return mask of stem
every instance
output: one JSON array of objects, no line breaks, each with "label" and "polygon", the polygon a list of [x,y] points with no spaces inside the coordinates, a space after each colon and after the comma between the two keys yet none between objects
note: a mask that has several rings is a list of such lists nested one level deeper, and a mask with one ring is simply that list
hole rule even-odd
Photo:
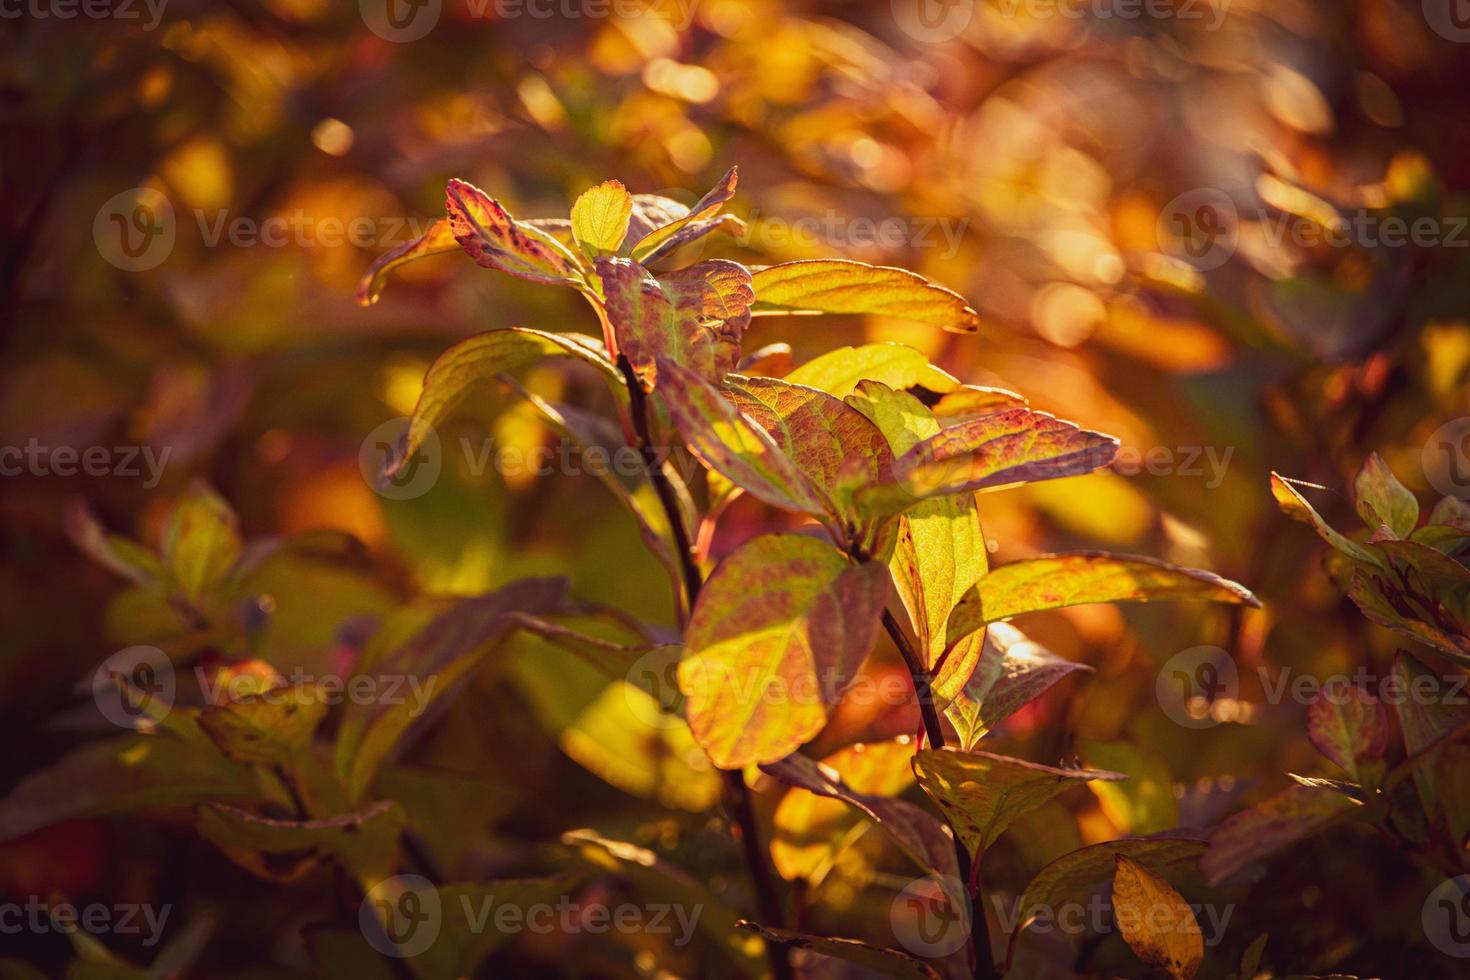
[{"label": "stem", "polygon": [[[703,585],[703,576],[695,559],[676,493],[666,476],[657,450],[653,445],[648,418],[646,393],[627,358],[619,354],[618,364],[628,387],[633,428],[648,475],[667,517],[684,577],[688,612],[692,612]],[[756,896],[760,918],[768,924],[783,928],[786,922],[782,904],[761,841],[751,795],[740,770],[721,770],[723,782],[723,801],[735,837],[742,847]],[[767,953],[774,980],[794,980],[786,945],[766,942]]]},{"label": "stem", "polygon": [[[965,883],[971,906],[970,952],[975,980],[998,980],[1001,974],[996,969],[984,907],[984,898],[978,875],[978,860],[974,861],[959,836],[955,835],[953,840],[959,877]],[[928,740],[934,749],[944,749],[946,742],[932,692],[932,677],[903,629],[891,612],[885,609],[881,618],[885,629],[902,656],[909,670]]]}]

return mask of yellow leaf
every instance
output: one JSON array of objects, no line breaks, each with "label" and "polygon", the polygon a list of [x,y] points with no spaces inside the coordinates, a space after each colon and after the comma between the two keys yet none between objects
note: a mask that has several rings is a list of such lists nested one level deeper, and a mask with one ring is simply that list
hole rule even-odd
[{"label": "yellow leaf", "polygon": [[1200,968],[1204,953],[1201,931],[1192,911],[1183,899],[1165,880],[1123,854],[1116,854],[1113,884],[1113,900],[1114,914],[1123,938],[1143,961],[1166,970],[1174,980],[1190,980]]},{"label": "yellow leaf", "polygon": [[571,210],[572,231],[577,243],[590,259],[613,254],[620,248],[627,233],[633,205],[632,197],[619,180],[609,180],[586,191],[577,198]]}]

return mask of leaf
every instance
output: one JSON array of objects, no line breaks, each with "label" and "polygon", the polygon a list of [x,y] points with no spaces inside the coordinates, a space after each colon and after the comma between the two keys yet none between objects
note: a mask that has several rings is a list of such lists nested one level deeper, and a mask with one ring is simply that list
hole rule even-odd
[{"label": "leaf", "polygon": [[[773,816],[772,861],[780,874],[787,879],[803,878],[815,884],[820,882],[842,851],[865,827],[860,812],[836,797],[823,796],[801,787],[783,794]],[[908,761],[914,750],[909,738],[876,743],[858,743],[827,756],[820,764],[821,772],[833,772],[856,794],[886,798],[898,796],[914,781]]]},{"label": "leaf", "polygon": [[172,512],[164,528],[161,545],[162,557],[174,580],[189,600],[197,600],[208,590],[222,581],[240,557],[243,549],[235,513],[225,501],[204,484],[195,482]]},{"label": "leaf", "polygon": [[627,259],[601,258],[595,263],[605,291],[607,315],[613,327],[618,345],[648,389],[657,386],[657,358],[669,359],[711,381],[719,382],[739,361],[741,337],[749,321],[751,296],[750,273],[738,263],[718,259],[654,277],[642,266]]},{"label": "leaf", "polygon": [[1113,881],[1112,900],[1115,920],[1124,939],[1144,962],[1163,969],[1175,980],[1191,980],[1201,967],[1204,951],[1201,930],[1189,905],[1165,880],[1123,854],[1117,854]]},{"label": "leaf", "polygon": [[821,730],[871,648],[888,591],[887,569],[875,563],[852,565],[828,543],[799,535],[771,533],[748,542],[722,561],[703,588],[685,633],[687,650],[678,672],[680,690],[687,696],[686,713],[695,737],[717,766],[728,770],[783,758]]},{"label": "leaf", "polygon": [[1251,863],[1268,857],[1324,827],[1357,806],[1357,802],[1331,789],[1294,784],[1281,792],[1231,817],[1212,833],[1200,866],[1211,886],[1217,885]]},{"label": "leaf", "polygon": [[372,666],[372,673],[396,690],[407,688],[411,693],[402,697],[346,706],[337,737],[334,763],[352,801],[360,800],[382,762],[408,727],[479,662],[480,657],[515,624],[511,613],[546,614],[561,605],[567,584],[561,578],[525,579],[482,596],[460,600],[421,629],[404,644]]},{"label": "leaf", "polygon": [[824,514],[825,505],[792,460],[781,451],[768,432],[743,415],[727,397],[697,373],[661,358],[657,362],[658,392],[689,448],[700,461],[758,499],[784,509],[811,514]]},{"label": "leaf", "polygon": [[169,574],[159,558],[141,545],[122,536],[109,533],[85,504],[78,500],[72,500],[67,503],[64,513],[65,528],[68,539],[90,559],[132,583],[147,588],[167,579]]},{"label": "leaf", "polygon": [[860,526],[864,517],[853,504],[854,494],[862,487],[891,478],[892,454],[882,433],[864,415],[842,401],[816,389],[767,378],[732,378],[727,387],[728,395],[742,414],[762,427],[821,499],[825,511],[843,528]]},{"label": "leaf", "polygon": [[754,922],[742,920],[739,926],[757,934],[767,942],[795,949],[809,950],[823,956],[835,958],[853,964],[872,975],[897,978],[901,980],[939,980],[939,974],[923,962],[899,951],[875,946],[859,940],[836,937],[828,937],[766,927]]},{"label": "leaf", "polygon": [[980,326],[979,316],[959,294],[908,270],[842,259],[797,260],[756,270],[752,278],[756,293],[755,314],[829,313],[882,315],[937,326],[952,332],[976,332]]},{"label": "leaf", "polygon": [[785,378],[788,382],[815,387],[841,399],[851,395],[865,380],[896,390],[918,388],[937,395],[953,395],[956,406],[963,398],[971,408],[987,407],[991,409],[1024,406],[1024,398],[1011,392],[965,385],[944,371],[932,365],[924,354],[912,347],[897,343],[877,343],[856,347],[840,347],[817,357],[791,372]]},{"label": "leaf", "polygon": [[632,197],[618,180],[608,180],[582,193],[573,204],[571,211],[571,228],[576,242],[588,259],[594,260],[605,255],[616,254],[627,234],[633,207]]},{"label": "leaf", "polygon": [[984,650],[963,687],[945,707],[945,715],[955,727],[962,749],[969,750],[986,734],[1070,674],[1081,671],[1092,672],[1092,667],[1062,658],[1036,643],[1008,623],[996,623],[981,632],[973,633],[960,642],[983,641]]},{"label": "leaf", "polygon": [[649,261],[668,252],[699,235],[713,230],[717,226],[708,222],[734,194],[738,179],[737,167],[731,167],[716,186],[709,191],[685,214],[675,218],[649,232],[633,245],[629,256],[636,262]]},{"label": "leaf", "polygon": [[242,763],[264,765],[290,765],[297,756],[307,750],[315,731],[327,713],[328,705],[326,694],[316,682],[277,687],[205,709],[198,718],[199,726],[225,754]]},{"label": "leaf", "polygon": [[1313,527],[1321,538],[1336,550],[1359,562],[1379,567],[1382,563],[1378,556],[1342,535],[1327,524],[1294,486],[1278,474],[1273,471],[1270,478],[1272,493],[1283,513],[1295,520]]},{"label": "leaf", "polygon": [[794,754],[777,762],[761,765],[762,771],[796,787],[825,798],[839,801],[859,811],[884,830],[899,848],[922,870],[953,878],[958,874],[953,841],[939,821],[919,807],[892,797],[858,792],[844,782],[837,771],[808,757]]},{"label": "leaf", "polygon": [[921,788],[938,806],[970,853],[977,854],[992,844],[1014,820],[1040,806],[1072,784],[1093,780],[1116,780],[1126,778],[1120,773],[1082,769],[1059,769],[986,752],[925,749],[916,754],[912,764]]},{"label": "leaf", "polygon": [[436,219],[420,237],[390,250],[376,259],[358,282],[355,299],[360,305],[369,306],[378,301],[385,285],[388,273],[401,266],[425,257],[459,250],[459,245],[448,219]]},{"label": "leaf", "polygon": [[[1446,679],[1431,671],[1423,662],[1403,651],[1398,651],[1390,675],[1392,685],[1391,698],[1403,737],[1405,751],[1412,758],[1423,754],[1455,737],[1470,725],[1470,707],[1463,696],[1455,696],[1461,687],[1446,684]],[[1426,813],[1435,814],[1439,803],[1439,779],[1433,766],[1418,765],[1413,769],[1414,779]]]},{"label": "leaf", "polygon": [[1090,603],[1168,601],[1185,599],[1258,606],[1258,600],[1244,587],[1206,571],[1183,568],[1151,558],[1092,552],[1075,552],[1036,557],[991,568],[961,600],[949,621],[949,639],[951,643],[988,624],[1023,614]]},{"label": "leaf", "polygon": [[446,191],[446,206],[451,232],[462,248],[482,267],[491,268],[537,283],[582,288],[585,284],[583,274],[574,255],[552,235],[530,224],[516,221],[498,202],[473,185],[458,179],[450,179]]},{"label": "leaf", "polygon": [[1367,619],[1381,626],[1411,637],[1464,663],[1470,663],[1470,639],[1463,631],[1463,626],[1456,624],[1450,630],[1431,620],[1433,615],[1424,605],[1412,602],[1395,581],[1374,570],[1360,568],[1353,571],[1346,593]]},{"label": "leaf", "polygon": [[1380,760],[1387,748],[1390,729],[1387,714],[1381,702],[1367,691],[1339,678],[1324,685],[1308,707],[1308,737],[1323,755],[1358,779],[1360,763]]},{"label": "leaf", "polygon": [[261,877],[273,880],[291,880],[324,856],[338,858],[357,878],[369,874],[385,875],[391,871],[396,854],[398,837],[405,823],[402,808],[392,800],[376,802],[360,810],[323,819],[297,820],[273,819],[232,806],[210,803],[196,810],[196,829],[208,840],[225,850],[237,863]]},{"label": "leaf", "polygon": [[926,498],[1085,474],[1108,464],[1117,452],[1117,440],[1041,413],[1019,408],[1000,411],[949,427],[913,446],[895,461],[893,483],[868,488],[859,495],[859,503],[879,513],[896,513]]},{"label": "leaf", "polygon": [[[1092,888],[1113,876],[1118,855],[1125,855],[1159,875],[1172,874],[1194,869],[1206,847],[1205,840],[1184,836],[1158,836],[1109,841],[1080,848],[1055,859],[1034,876],[1023,893],[1019,907],[1029,917],[1034,909],[1042,909],[1054,914],[1065,905],[1081,901]],[[1027,918],[1018,924],[1017,931],[1024,930],[1032,919]]]},{"label": "leaf", "polygon": [[1388,526],[1398,538],[1406,538],[1413,532],[1418,522],[1419,508],[1416,496],[1399,482],[1380,455],[1376,452],[1370,454],[1355,478],[1354,493],[1357,510],[1371,531],[1382,525]]},{"label": "leaf", "polygon": [[429,435],[464,400],[477,384],[503,373],[514,373],[536,364],[546,357],[570,357],[592,365],[602,371],[617,390],[624,390],[621,377],[596,340],[576,334],[553,334],[526,328],[507,328],[476,335],[450,347],[436,359],[427,372],[407,430],[397,447],[379,447],[392,452],[391,461],[385,466],[384,477],[390,479],[396,476],[400,468],[415,457]]}]

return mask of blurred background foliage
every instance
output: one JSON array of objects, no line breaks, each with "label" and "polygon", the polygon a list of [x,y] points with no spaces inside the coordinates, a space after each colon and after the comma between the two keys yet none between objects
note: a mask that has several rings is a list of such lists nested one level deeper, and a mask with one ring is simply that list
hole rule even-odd
[{"label": "blurred background foliage", "polygon": [[[1014,754],[1045,761],[1076,756],[1138,774],[1133,787],[1070,794],[1007,837],[987,863],[989,888],[1013,894],[1043,862],[1080,844],[1177,826],[1207,826],[1321,764],[1305,737],[1305,706],[1265,703],[1261,674],[1385,672],[1399,640],[1366,622],[1323,575],[1317,539],[1277,513],[1266,475],[1273,470],[1326,486],[1325,516],[1349,525],[1351,475],[1373,449],[1426,501],[1432,497],[1420,450],[1439,424],[1470,413],[1470,248],[1300,245],[1273,234],[1275,217],[1318,222],[1329,208],[1451,219],[1468,214],[1470,49],[1435,33],[1415,0],[1223,0],[1194,19],[1027,16],[1031,6],[976,0],[966,30],[943,42],[907,33],[898,3],[661,2],[632,17],[495,17],[451,0],[426,38],[395,44],[367,30],[356,3],[170,0],[155,30],[130,21],[23,17],[3,25],[0,444],[172,447],[163,479],[7,476],[0,485],[0,702],[10,733],[0,786],[46,764],[83,736],[78,682],[118,647],[178,640],[179,623],[80,555],[64,534],[68,501],[82,497],[108,528],[150,541],[191,480],[205,479],[235,508],[248,540],[321,532],[261,565],[226,616],[249,622],[253,654],[287,669],[330,670],[368,622],[420,623],[439,596],[473,594],[529,574],[568,573],[575,595],[671,623],[669,583],[611,497],[585,478],[476,471],[455,451],[431,492],[410,502],[381,498],[359,473],[359,447],[376,425],[411,410],[426,365],[455,339],[507,324],[597,334],[595,319],[571,291],[528,288],[449,256],[411,266],[372,308],[353,303],[354,283],[374,257],[441,212],[445,179],[459,176],[489,190],[519,217],[561,217],[577,192],[606,178],[689,202],[734,164],[746,233],[698,247],[754,264],[832,254],[913,268],[963,293],[987,324],[973,336],[872,319],[756,319],[746,350],[785,340],[798,363],[835,345],[894,339],[918,347],[959,378],[1017,389],[1036,407],[1122,437],[1125,449],[1175,460],[985,496],[981,512],[995,562],[1065,548],[1105,547],[1212,569],[1255,589],[1265,609],[1081,607],[1031,617],[1030,635],[1097,674],[1065,682],[994,735]],[[560,833],[583,826],[652,848],[740,905],[746,885],[697,748],[643,739],[600,677],[569,655],[525,639],[500,649],[415,753],[415,763],[470,779],[443,806],[445,862],[490,876],[545,870]],[[266,962],[309,963],[288,935],[322,909],[320,880],[267,890],[170,822],[78,820],[0,847],[0,894],[153,897],[221,917],[206,976],[270,975]],[[1251,939],[1271,930],[1270,960],[1282,971],[1451,976],[1417,926],[1427,875],[1366,835],[1340,832],[1303,844],[1247,890],[1204,976],[1228,975]],[[164,193],[177,215],[175,247],[157,268],[129,273],[107,262],[89,230],[104,201],[134,186]],[[806,929],[858,936],[888,915],[882,844],[868,834],[804,900]],[[1185,731],[1154,700],[1160,664],[1200,643],[1229,648],[1241,669],[1239,700],[1214,705],[1219,726]],[[1221,266],[1203,269],[1157,231],[1181,193],[1222,191],[1239,211],[1238,247]],[[503,954],[506,969],[623,976],[650,972],[649,952],[585,934],[568,945],[525,939]],[[555,438],[512,394],[487,388],[440,435],[527,449]],[[850,706],[818,740],[817,753],[918,730],[914,711]],[[778,519],[753,500],[741,500],[723,520],[716,557]],[[221,216],[294,227],[285,245],[209,239]],[[1082,945],[1083,972],[1137,969],[1117,937]],[[586,397],[578,379],[544,370],[527,383],[546,396]],[[335,241],[324,223],[368,217],[373,233],[358,244]],[[67,950],[54,935],[27,950],[55,969]],[[902,668],[887,646],[868,665],[879,676]],[[1024,942],[1039,964],[1075,959],[1047,949]],[[696,968],[666,950],[656,962],[681,972]],[[1217,480],[1202,451],[1229,460]]]}]

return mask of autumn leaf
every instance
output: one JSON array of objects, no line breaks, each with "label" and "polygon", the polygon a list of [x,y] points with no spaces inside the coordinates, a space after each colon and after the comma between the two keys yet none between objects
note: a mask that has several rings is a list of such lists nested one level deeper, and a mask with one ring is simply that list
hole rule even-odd
[{"label": "autumn leaf", "polygon": [[1333,529],[1317,512],[1293,484],[1273,471],[1270,478],[1273,496],[1282,512],[1293,519],[1311,526],[1323,540],[1335,549],[1353,559],[1371,566],[1380,566],[1384,563],[1377,555]]},{"label": "autumn leaf", "polygon": [[308,749],[315,731],[327,714],[328,702],[326,693],[315,682],[274,687],[205,709],[198,718],[199,726],[225,754],[240,762],[263,765],[287,765]]},{"label": "autumn leaf", "polygon": [[892,317],[937,326],[952,332],[976,332],[980,326],[979,317],[962,296],[911,271],[843,259],[797,260],[756,270],[753,277],[756,295],[755,314],[870,314]]},{"label": "autumn leaf", "polygon": [[498,202],[473,185],[453,178],[447,185],[446,204],[450,229],[456,241],[482,267],[493,268],[539,284],[565,285],[581,288],[586,284],[575,255],[552,235],[530,224],[516,221]]},{"label": "autumn leaf", "polygon": [[685,633],[687,652],[677,672],[689,723],[698,741],[718,767],[732,769],[782,759],[820,731],[871,647],[889,588],[886,568],[875,563],[852,565],[828,543],[799,535],[771,534],[753,539],[722,561],[702,590]]},{"label": "autumn leaf", "polygon": [[401,266],[425,257],[459,250],[460,246],[447,219],[440,218],[433,221],[423,235],[411,241],[393,248],[375,260],[358,282],[355,297],[359,305],[368,306],[378,302],[385,285],[388,273]]},{"label": "autumn leaf", "polygon": [[949,620],[949,641],[953,643],[988,624],[1022,614],[1090,603],[1198,600],[1253,606],[1260,604],[1246,588],[1206,571],[1179,567],[1155,559],[1093,552],[1076,552],[1043,556],[991,568],[962,599]]},{"label": "autumn leaf", "polygon": [[966,637],[983,639],[984,648],[962,687],[945,706],[945,715],[955,727],[962,749],[969,750],[987,733],[1072,673],[1093,671],[1090,666],[1064,659],[1034,642],[1008,623],[996,623],[981,632]]},{"label": "autumn leaf", "polygon": [[[1404,748],[1410,757],[1425,755],[1470,731],[1470,708],[1453,685],[1418,659],[1400,650],[1395,658],[1390,675],[1394,708],[1403,737]],[[1434,814],[1440,807],[1440,775],[1436,766],[1420,764],[1413,768],[1413,777],[1426,813]]]},{"label": "autumn leaf", "polygon": [[1408,538],[1418,524],[1419,506],[1414,494],[1400,483],[1381,456],[1377,452],[1370,454],[1355,478],[1354,494],[1357,511],[1371,531],[1385,525],[1399,538]]},{"label": "autumn leaf", "polygon": [[657,386],[657,358],[667,358],[715,383],[735,368],[739,359],[741,338],[749,319],[751,297],[750,274],[741,264],[725,260],[714,260],[656,277],[638,263],[618,258],[598,258],[596,268],[606,294],[607,312],[618,345],[648,389]]},{"label": "autumn leaf", "polygon": [[1231,817],[1212,833],[1200,866],[1212,886],[1221,883],[1249,864],[1270,856],[1320,829],[1358,806],[1357,801],[1332,789],[1295,783],[1283,791]]},{"label": "autumn leaf", "polygon": [[1124,939],[1144,962],[1163,969],[1175,980],[1191,980],[1202,964],[1204,952],[1201,930],[1190,907],[1169,883],[1126,855],[1121,853],[1115,856],[1116,868],[1113,879],[1112,900],[1115,920]]},{"label": "autumn leaf", "polygon": [[[1189,871],[1195,868],[1206,847],[1205,840],[1181,835],[1160,835],[1155,837],[1122,839],[1094,844],[1064,854],[1042,868],[1025,888],[1019,906],[1023,910],[1043,909],[1053,912],[1073,902],[1081,902],[1092,888],[1114,876],[1117,855],[1124,855],[1160,875]],[[1033,919],[1027,919],[1017,924],[1017,932],[1025,929]]]},{"label": "autumn leaf", "polygon": [[1386,750],[1390,731],[1387,714],[1381,702],[1367,691],[1339,678],[1323,686],[1308,707],[1308,737],[1323,755],[1358,779],[1361,764],[1379,760]]},{"label": "autumn leaf", "polygon": [[221,582],[240,558],[243,548],[235,513],[219,495],[202,483],[195,482],[170,514],[164,528],[161,544],[162,559],[173,580],[189,600],[199,600],[207,590]]},{"label": "autumn leaf", "polygon": [[571,229],[576,242],[590,261],[602,256],[616,254],[627,234],[633,206],[632,197],[619,180],[608,180],[582,193],[573,204],[571,211]]},{"label": "autumn leaf", "polygon": [[732,166],[716,185],[685,213],[651,230],[632,246],[629,256],[636,262],[650,261],[714,229],[711,220],[733,196],[738,180],[738,169]]},{"label": "autumn leaf", "polygon": [[924,354],[912,347],[896,343],[876,343],[857,347],[841,347],[820,355],[786,375],[787,381],[820,389],[839,398],[848,397],[864,382],[876,383],[895,390],[915,388],[934,395],[955,396],[952,405],[958,406],[963,398],[966,410],[994,409],[1024,406],[1025,401],[1020,395],[1000,389],[966,385],[946,372],[932,365]]}]

